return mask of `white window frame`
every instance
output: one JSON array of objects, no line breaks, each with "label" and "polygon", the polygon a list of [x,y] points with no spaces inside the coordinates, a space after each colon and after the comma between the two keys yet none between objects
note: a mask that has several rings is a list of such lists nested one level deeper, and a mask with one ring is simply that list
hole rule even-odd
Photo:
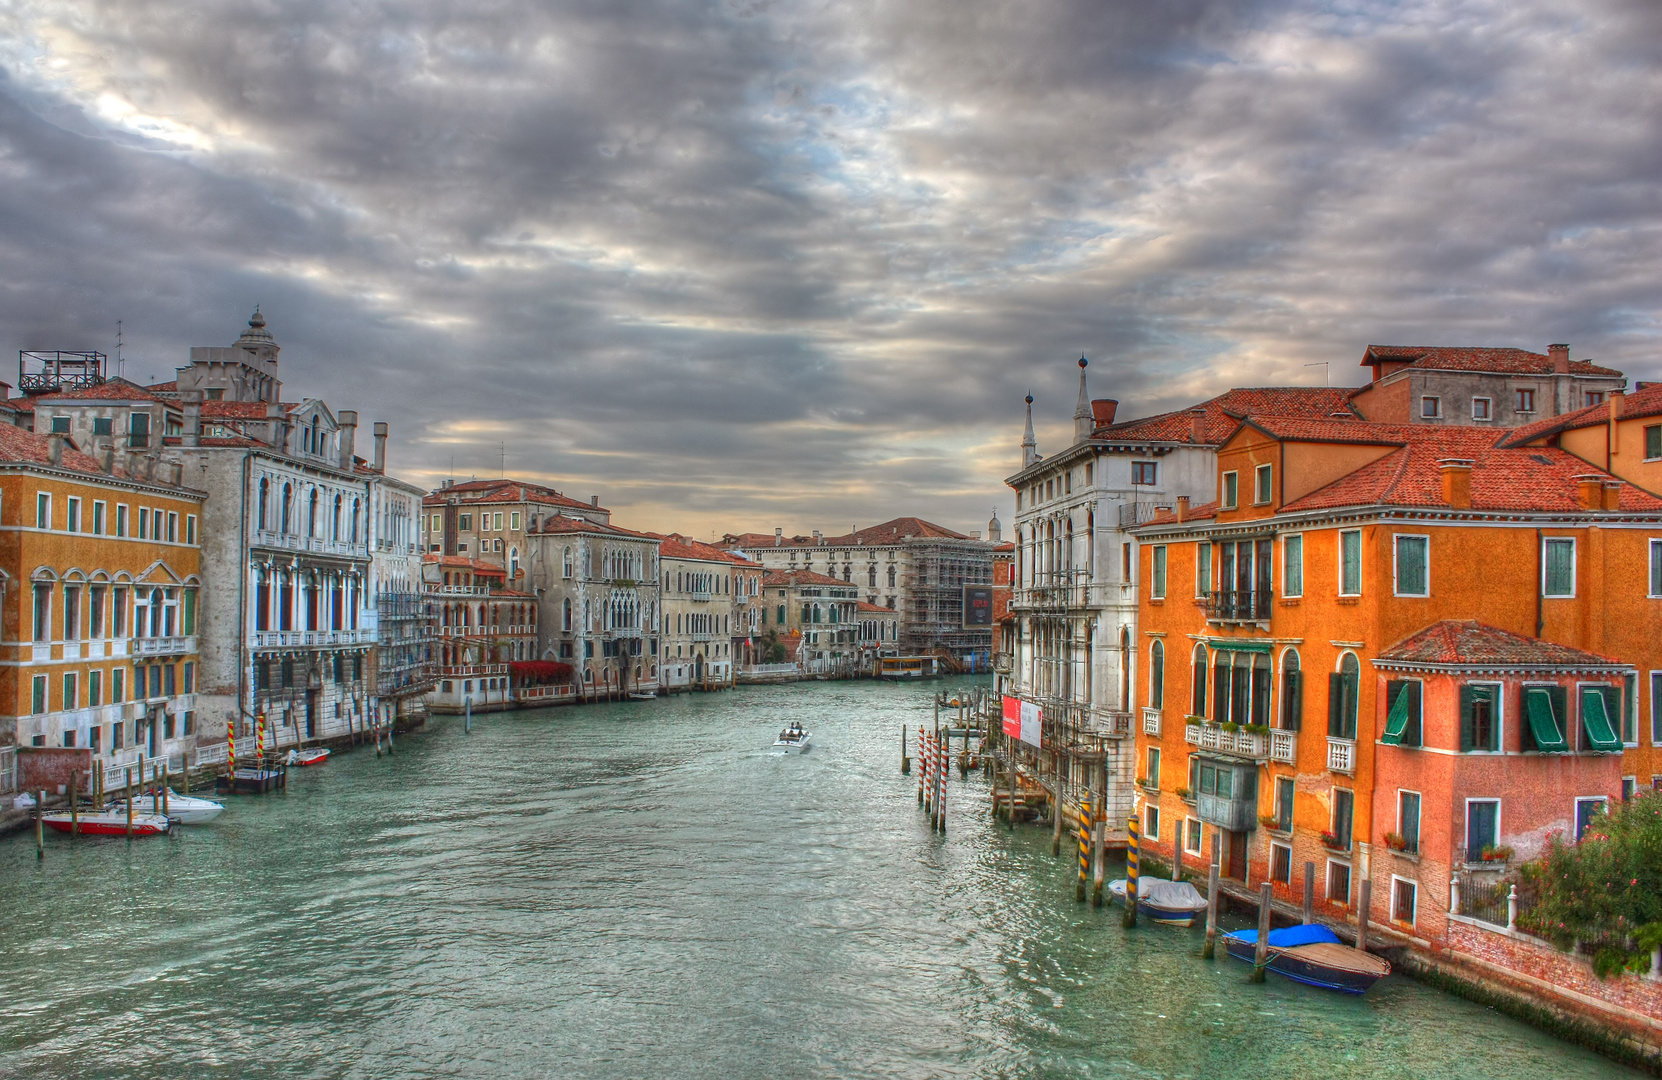
[{"label": "white window frame", "polygon": [[1396,806],[1397,818],[1395,831],[1398,835],[1408,839],[1402,831],[1402,795],[1407,794],[1414,795],[1419,801],[1420,811],[1413,848],[1413,853],[1418,855],[1420,847],[1420,841],[1423,830],[1425,804],[1422,792],[1413,789],[1397,788],[1398,797]]},{"label": "white window frame", "polygon": [[128,504],[116,504],[115,531],[113,535],[120,538],[125,538],[129,536],[132,524],[130,510]]},{"label": "white window frame", "polygon": [[[1339,531],[1336,554],[1337,560],[1337,574],[1338,596],[1343,597],[1358,597],[1362,595],[1361,589],[1365,575],[1362,560],[1363,554],[1362,529],[1345,529]],[[1344,569],[1344,558],[1345,536],[1353,534],[1357,537],[1358,557],[1358,571],[1357,592],[1345,592]]]},{"label": "white window frame", "polygon": [[1273,468],[1271,464],[1262,464],[1255,467],[1254,472],[1254,506],[1268,505],[1273,502]]},{"label": "white window frame", "polygon": [[1621,777],[1621,799],[1624,804],[1631,801],[1638,793],[1637,775],[1629,775]]},{"label": "white window frame", "polygon": [[[1329,857],[1326,861],[1326,865],[1324,877],[1324,889],[1328,903],[1338,903],[1347,909],[1352,906],[1350,898],[1356,887],[1354,869],[1350,859],[1340,859]],[[1335,867],[1341,867],[1345,870],[1347,879],[1347,891],[1343,900],[1335,901],[1332,895],[1333,871]]]},{"label": "white window frame", "polygon": [[1648,673],[1648,688],[1650,696],[1650,712],[1651,746],[1662,746],[1662,696],[1657,693],[1659,681],[1662,681],[1662,670],[1652,670]]},{"label": "white window frame", "polygon": [[[41,492],[37,491],[35,528],[40,529],[50,530],[52,522],[52,496],[50,492]],[[42,524],[43,514],[45,525]]]},{"label": "white window frame", "polygon": [[1658,591],[1655,587],[1662,578],[1662,574],[1658,574],[1658,567],[1662,565],[1662,538],[1653,538],[1648,542],[1649,556],[1647,587],[1647,597],[1653,599],[1662,598],[1662,591]]},{"label": "white window frame", "polygon": [[[1239,470],[1224,471],[1220,476],[1220,509],[1237,509],[1239,504]],[[1233,486],[1233,498],[1230,498],[1230,490]]]},{"label": "white window frame", "polygon": [[108,511],[108,503],[104,500],[94,500],[92,520],[93,528],[93,535],[105,535],[109,524]]},{"label": "white window frame", "polygon": [[81,511],[83,501],[80,497],[70,496],[66,498],[66,531],[73,533],[81,531],[79,527],[82,523]]},{"label": "white window frame", "polygon": [[[1186,853],[1198,855],[1203,854],[1204,846],[1204,824],[1199,818],[1184,817],[1182,827],[1184,831],[1182,839],[1183,849]],[[1195,832],[1197,840],[1196,846],[1190,847],[1188,842],[1191,831]],[[1190,825],[1197,825],[1202,826],[1197,830],[1191,830]]]},{"label": "white window frame", "polygon": [[518,531],[521,527],[521,512],[515,511],[510,514],[510,527],[512,531]]},{"label": "white window frame", "polygon": [[[1282,556],[1281,579],[1284,599],[1303,596],[1304,576],[1304,543],[1305,533],[1297,532],[1282,535]],[[1288,569],[1289,563],[1287,542],[1296,538],[1298,542],[1298,592],[1286,591],[1289,578]]]},{"label": "white window frame", "polygon": [[[1494,418],[1494,411],[1493,398],[1484,396],[1474,396],[1471,402],[1472,416],[1473,422],[1491,422]],[[1478,402],[1484,403],[1486,415],[1478,416]]]},{"label": "white window frame", "polygon": [[[1507,717],[1505,699],[1505,684],[1498,680],[1492,681],[1480,678],[1465,681],[1467,685],[1483,686],[1492,689],[1495,712],[1496,737],[1497,745],[1496,750],[1473,750],[1463,752],[1471,755],[1486,754],[1501,756],[1506,755],[1506,731]],[[1533,685],[1559,687],[1559,683],[1546,683],[1536,684],[1524,683],[1522,688],[1526,689]],[[1458,744],[1460,719],[1457,715],[1455,736]],[[1424,706],[1424,689],[1422,685],[1422,726]]]},{"label": "white window frame", "polygon": [[[1210,594],[1213,585],[1212,548],[1210,541],[1203,539],[1195,544],[1195,597],[1200,598]],[[1201,564],[1204,551],[1205,563],[1203,574]]]},{"label": "white window frame", "polygon": [[[1393,595],[1399,597],[1427,598],[1431,595],[1429,563],[1429,534],[1393,533],[1392,555],[1393,561]],[[1425,592],[1416,594],[1402,593],[1400,585],[1400,562],[1399,543],[1402,538],[1419,539],[1425,542],[1425,563],[1424,571]]]},{"label": "white window frame", "polygon": [[[1585,802],[1590,803],[1596,802],[1602,804],[1607,815],[1610,811],[1609,804],[1609,795],[1593,795],[1591,796],[1579,796],[1575,798],[1575,809],[1572,819],[1572,829],[1574,829],[1580,817],[1580,805]],[[1581,838],[1575,835],[1572,842],[1579,843]],[[1499,832],[1497,827],[1497,838]]]},{"label": "white window frame", "polygon": [[[1540,595],[1544,598],[1557,599],[1574,599],[1577,594],[1578,549],[1576,537],[1558,537],[1548,536],[1542,538]],[[1549,561],[1546,554],[1553,543],[1567,543],[1571,545],[1570,574],[1570,591],[1566,593],[1547,593],[1547,584]]]},{"label": "white window frame", "polygon": [[1143,838],[1149,840],[1156,841],[1160,840],[1161,808],[1157,803],[1149,802],[1144,809],[1144,828]]},{"label": "white window frame", "polygon": [[185,530],[186,543],[193,546],[197,545],[199,541],[198,528],[198,516],[194,514],[188,514],[186,517],[186,532]]},{"label": "white window frame", "polygon": [[1167,544],[1151,545],[1150,599],[1163,599],[1167,596],[1169,569],[1170,569]]},{"label": "white window frame", "polygon": [[[1422,395],[1420,403],[1420,419],[1441,419],[1443,415],[1440,395]],[[1426,408],[1427,402],[1431,403],[1431,411],[1427,413]]]},{"label": "white window frame", "polygon": [[1495,845],[1502,843],[1503,800],[1498,796],[1474,796],[1464,799],[1465,807],[1461,825],[1462,829],[1458,851],[1460,855],[1458,862],[1465,863],[1469,849],[1470,805],[1475,802],[1495,803]]},{"label": "white window frame", "polygon": [[1294,866],[1291,843],[1272,840],[1270,847],[1270,855],[1267,868],[1269,880],[1274,881],[1275,854],[1278,849],[1287,852],[1288,870],[1288,880],[1286,884],[1291,887]]},{"label": "white window frame", "polygon": [[1403,884],[1408,885],[1413,891],[1413,916],[1417,916],[1418,904],[1418,884],[1417,880],[1392,873],[1391,878],[1390,917],[1393,923],[1413,927],[1416,923],[1416,918],[1401,919],[1397,907],[1398,885]]}]

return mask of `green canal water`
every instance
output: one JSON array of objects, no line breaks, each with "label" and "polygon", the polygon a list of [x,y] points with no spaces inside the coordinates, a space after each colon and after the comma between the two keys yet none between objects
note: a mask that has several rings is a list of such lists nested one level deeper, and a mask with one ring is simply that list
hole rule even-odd
[{"label": "green canal water", "polygon": [[[916,780],[898,775],[898,730],[929,721],[929,688],[809,683],[649,702],[478,717],[469,736],[460,718],[440,718],[383,760],[362,749],[293,775],[286,795],[234,800],[218,822],[155,841],[49,839],[45,861],[36,862],[31,834],[0,841],[0,1075],[38,1077],[817,1077],[1568,1078],[1638,1075],[1485,1009],[1393,975],[1360,1001],[1277,980],[1250,986],[1243,963],[1199,959],[1200,933],[1151,926],[1124,932],[1118,909],[1075,905],[1069,860],[1050,857],[1047,833],[991,827],[983,781],[951,781],[948,836],[934,837],[916,806]],[[815,735],[808,756],[773,756],[771,739],[788,719],[802,719]]]}]

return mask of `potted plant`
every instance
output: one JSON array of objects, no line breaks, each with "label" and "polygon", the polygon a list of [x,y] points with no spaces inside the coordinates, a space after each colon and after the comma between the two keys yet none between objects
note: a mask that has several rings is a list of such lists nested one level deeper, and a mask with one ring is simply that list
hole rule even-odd
[{"label": "potted plant", "polygon": [[1274,814],[1268,813],[1259,815],[1260,824],[1265,828],[1276,831],[1282,831],[1278,818]]},{"label": "potted plant", "polygon": [[1345,846],[1342,840],[1335,832],[1324,830],[1321,834],[1323,844],[1328,848],[1334,850],[1344,850]]},{"label": "potted plant", "polygon": [[1194,795],[1187,786],[1176,788],[1176,794],[1183,800],[1187,802],[1194,802]]},{"label": "potted plant", "polygon": [[1393,831],[1387,832],[1384,836],[1384,840],[1387,846],[1393,851],[1406,852],[1408,849],[1408,843],[1405,837]]},{"label": "potted plant", "polygon": [[1262,737],[1268,737],[1269,729],[1266,724],[1253,723],[1245,726],[1245,731],[1250,734]]},{"label": "potted plant", "polygon": [[1223,731],[1233,733],[1240,730],[1241,725],[1233,721],[1225,721],[1220,725]]},{"label": "potted plant", "polygon": [[1504,862],[1513,859],[1514,851],[1510,846],[1502,845],[1485,845],[1481,850],[1480,855],[1482,860],[1488,862]]}]

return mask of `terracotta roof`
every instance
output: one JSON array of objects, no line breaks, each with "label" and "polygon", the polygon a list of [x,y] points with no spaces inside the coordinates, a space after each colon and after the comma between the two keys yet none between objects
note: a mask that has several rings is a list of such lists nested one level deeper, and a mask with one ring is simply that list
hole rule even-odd
[{"label": "terracotta roof", "polygon": [[652,540],[659,540],[655,534],[630,530],[616,526],[591,521],[570,515],[556,514],[543,518],[536,532],[560,534],[593,533],[639,539]]},{"label": "terracotta roof", "polygon": [[[778,547],[793,548],[883,546],[899,545],[909,538],[971,540],[968,536],[916,517],[907,516],[898,518],[848,534],[825,536],[818,540],[811,536],[786,536],[779,540]],[[729,546],[747,548],[763,548],[774,547],[776,538],[773,534],[753,533],[727,534],[723,539]]]},{"label": "terracotta roof", "polygon": [[[1607,423],[1610,416],[1610,401],[1553,417],[1544,418],[1511,430],[1501,442],[1502,446],[1512,447],[1519,446],[1569,430],[1597,426]],[[1631,393],[1613,398],[1617,405],[1617,418],[1621,420],[1662,416],[1662,383],[1653,383]]]},{"label": "terracotta roof", "polygon": [[268,403],[261,401],[248,401],[209,400],[201,403],[200,415],[205,419],[265,419],[268,414]]},{"label": "terracotta roof", "polygon": [[857,602],[857,612],[864,613],[875,613],[898,618],[899,612],[881,605],[872,604],[864,601]]},{"label": "terracotta roof", "polygon": [[179,391],[176,378],[175,380],[153,384],[146,387],[147,390],[157,394],[175,394]]},{"label": "terracotta roof", "polygon": [[[1447,509],[1438,460],[1454,458],[1472,460],[1472,510],[1501,511],[1587,513],[1578,500],[1577,477],[1592,475],[1611,480],[1615,478],[1567,452],[1551,447],[1512,449],[1494,445],[1501,433],[1488,429],[1434,426],[1396,428],[1413,433],[1397,449],[1320,489],[1281,507],[1283,513],[1353,506],[1386,505]],[[1619,509],[1625,512],[1662,512],[1662,500],[1625,482],[1620,488]]]},{"label": "terracotta roof", "polygon": [[1348,418],[1356,415],[1347,402],[1350,391],[1343,388],[1311,387],[1234,388],[1200,404],[1183,409],[1097,428],[1093,433],[1093,440],[1194,443],[1194,411],[1204,411],[1202,445],[1221,445],[1237,428],[1239,419],[1249,416],[1275,416],[1323,418],[1339,414]]},{"label": "terracotta roof", "polygon": [[258,447],[267,445],[262,442],[251,438],[239,436],[233,437],[209,437],[205,436],[198,439],[198,446],[207,447]]},{"label": "terracotta roof", "polygon": [[[1185,523],[1200,520],[1215,520],[1220,504],[1217,500],[1209,503],[1191,506],[1185,517]],[[1177,521],[1175,511],[1160,509],[1146,524],[1150,525],[1159,524],[1171,524]]]},{"label": "terracotta roof", "polygon": [[[1406,363],[1417,368],[1448,371],[1472,371],[1508,374],[1549,375],[1553,373],[1552,359],[1548,355],[1515,348],[1398,346],[1369,345],[1360,366],[1369,367],[1385,363]],[[1569,369],[1572,375],[1620,378],[1624,373],[1583,361],[1570,361]]]},{"label": "terracotta roof", "polygon": [[763,582],[764,587],[799,587],[805,585],[835,586],[849,588],[858,588],[854,583],[845,581],[820,573],[804,570],[794,571],[771,571],[764,575]]},{"label": "terracotta roof", "polygon": [[609,513],[605,508],[568,497],[550,487],[509,479],[463,481],[432,492],[423,499],[424,506],[444,506],[455,496],[460,504],[495,503],[533,503]]},{"label": "terracotta roof", "polygon": [[[51,467],[50,452],[51,439],[47,436],[33,433],[9,424],[0,424],[0,463],[18,463],[35,464]],[[66,440],[59,463],[56,467],[68,471],[104,476],[121,475],[104,472],[97,458],[74,449]]]},{"label": "terracotta roof", "polygon": [[72,401],[97,401],[124,400],[157,402],[164,401],[145,388],[122,378],[115,378],[98,385],[38,396],[35,400],[43,402]]},{"label": "terracotta roof", "polygon": [[755,568],[759,565],[745,558],[713,545],[705,543],[677,534],[650,534],[661,540],[660,557],[731,563]]},{"label": "terracotta roof", "polygon": [[32,413],[34,410],[34,399],[25,397],[20,398],[13,398],[7,399],[7,404],[15,411],[22,413]]},{"label": "terracotta roof", "polygon": [[1423,629],[1385,650],[1377,659],[1406,664],[1446,665],[1489,665],[1557,668],[1583,666],[1606,667],[1621,664],[1618,660],[1564,645],[1527,637],[1473,620],[1443,620]]},{"label": "terracotta roof", "polygon": [[459,555],[442,555],[435,553],[427,553],[422,556],[423,564],[438,564],[441,568],[456,569],[468,569],[483,575],[504,578],[506,577],[506,570],[501,566]]}]

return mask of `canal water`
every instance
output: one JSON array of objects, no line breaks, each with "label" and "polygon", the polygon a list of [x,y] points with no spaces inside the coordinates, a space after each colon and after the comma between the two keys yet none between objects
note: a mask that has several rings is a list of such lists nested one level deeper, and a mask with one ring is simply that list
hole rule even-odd
[{"label": "canal water", "polygon": [[[478,717],[469,736],[460,718],[441,718],[382,760],[362,749],[293,775],[287,794],[234,800],[218,822],[152,841],[49,838],[45,862],[36,862],[31,834],[0,841],[0,1076],[59,1077],[829,1077],[1560,1078],[1638,1075],[1485,1009],[1393,975],[1359,1001],[1277,980],[1250,986],[1244,963],[1199,960],[1200,933],[1152,926],[1123,931],[1118,909],[1075,905],[1070,858],[1052,859],[1044,831],[991,827],[983,780],[952,781],[947,837],[932,836],[916,804],[916,780],[898,775],[900,725],[928,723],[931,687],[825,683],[753,688],[669,700]],[[792,718],[812,729],[813,751],[802,757],[774,756],[772,738]]]}]

